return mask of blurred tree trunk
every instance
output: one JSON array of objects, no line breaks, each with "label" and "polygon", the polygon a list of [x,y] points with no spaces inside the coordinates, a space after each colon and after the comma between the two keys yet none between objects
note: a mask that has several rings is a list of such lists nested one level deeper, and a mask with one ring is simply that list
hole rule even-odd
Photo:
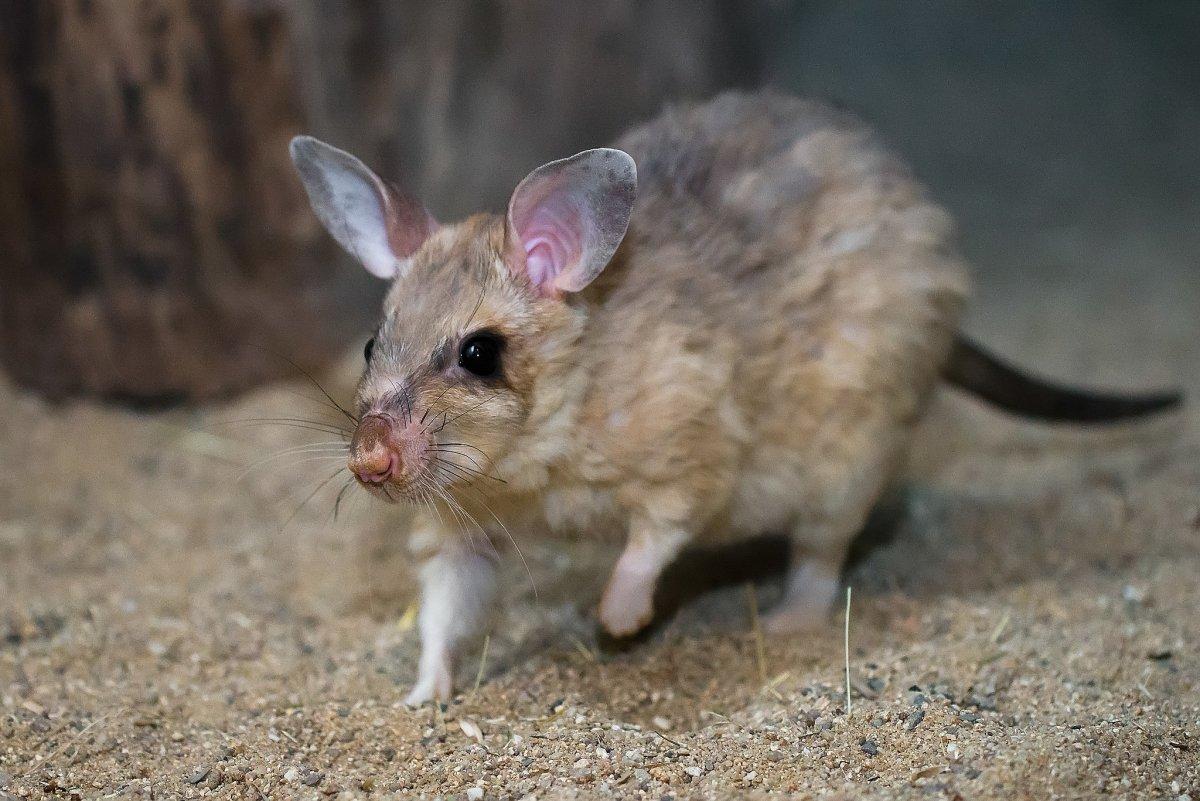
[{"label": "blurred tree trunk", "polygon": [[87,394],[143,401],[201,398],[225,393],[292,370],[280,354],[315,367],[375,317],[380,288],[344,264],[310,213],[288,162],[286,142],[303,129],[358,153],[384,174],[407,182],[444,219],[501,204],[524,172],[544,161],[607,142],[625,126],[654,113],[664,101],[704,95],[729,84],[753,84],[759,75],[761,16],[771,2],[732,4],[717,0],[595,0],[587,3],[438,0],[0,0],[0,276],[0,360],[15,379],[52,397]]},{"label": "blurred tree trunk", "polygon": [[312,363],[330,355],[341,339],[334,335],[338,292],[331,292],[332,251],[311,217],[287,159],[287,140],[304,126],[292,79],[290,43],[285,18],[272,7],[229,2],[12,0],[0,12],[0,229],[0,356],[14,378],[55,398],[82,392],[146,402],[216,395],[292,369],[281,353]]},{"label": "blurred tree trunk", "polygon": [[548,160],[612,142],[628,126],[657,114],[666,103],[705,97],[725,87],[759,85],[772,18],[781,14],[779,0],[592,0],[583,3],[560,0],[356,0],[349,14],[345,0],[295,0],[300,84],[314,134],[365,156],[385,174],[402,178],[444,220],[502,205],[517,182],[531,169]]}]

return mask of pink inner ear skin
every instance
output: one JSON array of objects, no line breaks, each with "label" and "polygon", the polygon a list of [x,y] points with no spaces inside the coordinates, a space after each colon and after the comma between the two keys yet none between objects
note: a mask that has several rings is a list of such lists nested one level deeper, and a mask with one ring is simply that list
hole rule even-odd
[{"label": "pink inner ear skin", "polygon": [[526,269],[530,281],[543,290],[551,289],[556,278],[578,260],[583,249],[580,234],[580,213],[568,203],[559,199],[558,203],[546,203],[537,209],[520,235],[526,249]]},{"label": "pink inner ear skin", "polygon": [[377,188],[380,193],[384,208],[384,215],[389,246],[398,258],[407,258],[412,256],[438,227],[438,222],[428,212],[422,204],[394,187],[381,183]]},{"label": "pink inner ear skin", "polygon": [[582,252],[582,225],[578,209],[565,197],[552,197],[543,202],[519,231],[525,253],[527,277],[544,293],[554,293],[556,278],[580,259]]},{"label": "pink inner ear skin", "polygon": [[554,264],[555,258],[552,247],[549,243],[539,240],[539,241],[526,244],[526,273],[531,282],[537,286],[541,286],[553,280],[554,274]]}]

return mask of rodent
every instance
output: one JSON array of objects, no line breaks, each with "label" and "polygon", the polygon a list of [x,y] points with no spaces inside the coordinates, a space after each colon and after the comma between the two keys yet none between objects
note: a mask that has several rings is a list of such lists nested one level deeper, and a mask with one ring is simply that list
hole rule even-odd
[{"label": "rodent", "polygon": [[792,551],[784,599],[765,621],[772,632],[793,632],[821,623],[835,594],[846,548],[897,470],[938,379],[946,378],[1012,411],[1046,419],[1106,421],[1178,405],[1177,394],[1117,398],[1055,387],[1020,374],[956,335],[968,287],[968,270],[952,244],[952,221],[870,129],[849,114],[815,101],[764,92],[724,94],[706,103],[673,107],[615,143],[543,165],[519,182],[504,214],[481,214],[442,225],[413,197],[378,177],[355,157],[307,136],[293,139],[290,151],[319,220],[372,273],[392,282],[359,386],[348,466],[362,485],[379,497],[418,505],[410,540],[420,563],[422,657],[409,704],[451,694],[454,652],[483,625],[493,592],[497,545],[546,530],[625,532],[627,540],[598,605],[598,621],[613,636],[632,635],[651,621],[654,586],[664,567],[687,545],[787,531]]}]

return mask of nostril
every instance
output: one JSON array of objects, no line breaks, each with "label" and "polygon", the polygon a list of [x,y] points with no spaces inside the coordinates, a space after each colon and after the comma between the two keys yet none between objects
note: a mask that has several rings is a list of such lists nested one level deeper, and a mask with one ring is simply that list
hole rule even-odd
[{"label": "nostril", "polygon": [[351,456],[348,466],[360,481],[369,484],[382,484],[394,476],[400,469],[399,458],[394,439],[394,421],[388,416],[381,414],[365,415],[361,420],[350,443]]},{"label": "nostril", "polygon": [[352,463],[350,468],[363,483],[377,484],[383,483],[396,473],[397,459],[393,453],[383,453],[368,461]]}]

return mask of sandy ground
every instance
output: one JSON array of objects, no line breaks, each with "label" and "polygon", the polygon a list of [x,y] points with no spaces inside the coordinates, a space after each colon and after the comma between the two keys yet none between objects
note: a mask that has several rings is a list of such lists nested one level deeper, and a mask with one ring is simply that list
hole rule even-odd
[{"label": "sandy ground", "polygon": [[[147,416],[81,402],[53,409],[0,383],[0,793],[21,798],[563,797],[722,798],[764,795],[945,798],[1200,798],[1200,427],[1196,413],[1100,432],[1013,423],[948,391],[939,397],[916,452],[911,480],[865,539],[846,580],[854,587],[849,652],[852,710],[846,708],[842,619],[821,636],[778,641],[755,635],[753,607],[767,608],[779,592],[777,577],[745,584],[753,556],[696,558],[676,582],[692,592],[725,582],[688,603],[647,640],[620,654],[600,649],[591,612],[616,545],[521,541],[529,572],[516,560],[506,569],[503,602],[487,646],[467,653],[458,675],[463,694],[443,709],[407,710],[399,703],[415,673],[414,582],[398,541],[396,515],[354,492],[333,521],[334,482],[304,501],[338,465],[304,453],[263,461],[284,448],[329,438],[294,428],[229,423],[264,417],[323,417],[312,388],[301,382],[269,388],[226,406]],[[1019,262],[1014,270],[980,270],[979,301],[966,327],[1010,357],[1063,377],[1132,388],[1178,381],[1200,393],[1200,281],[1187,238],[1146,241],[1105,222],[1087,230],[1017,230],[1015,254],[996,236],[992,258]],[[358,356],[328,382],[346,393]]]},{"label": "sandy ground", "polygon": [[[1200,798],[1200,457],[1194,417],[1096,433],[1018,425],[946,392],[930,420],[911,483],[893,506],[890,524],[876,526],[848,580],[855,590],[849,631],[853,711],[846,710],[841,620],[831,621],[828,635],[794,640],[762,639],[754,634],[752,602],[767,608],[778,591],[777,580],[721,587],[686,605],[649,640],[621,654],[599,649],[590,612],[615,546],[522,542],[529,573],[517,561],[506,570],[504,605],[487,646],[467,655],[458,676],[465,693],[444,709],[406,710],[399,702],[414,674],[413,586],[391,512],[352,494],[336,522],[331,517],[334,484],[300,505],[337,463],[290,457],[248,467],[285,447],[322,439],[303,430],[225,424],[245,418],[323,414],[310,387],[276,386],[227,407],[145,416],[81,403],[54,409],[5,387],[0,430],[0,786],[15,797],[469,797],[475,787],[487,797],[725,797],[761,794],[936,797],[1089,797],[1104,791],[1129,797]],[[689,570],[703,586],[722,571]]]}]

